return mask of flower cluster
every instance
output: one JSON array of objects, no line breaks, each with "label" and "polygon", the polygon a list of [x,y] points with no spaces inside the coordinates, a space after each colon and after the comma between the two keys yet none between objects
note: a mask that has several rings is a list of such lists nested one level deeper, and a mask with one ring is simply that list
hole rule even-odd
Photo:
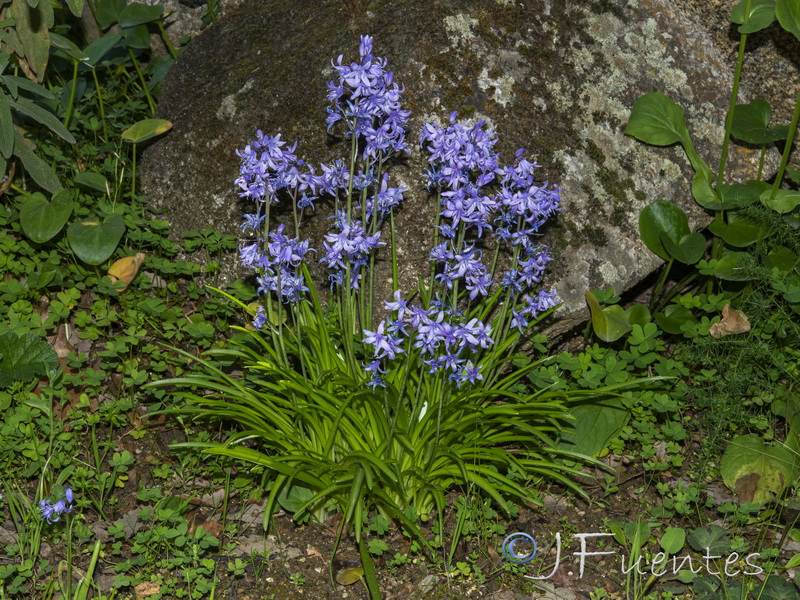
[{"label": "flower cluster", "polygon": [[473,354],[494,344],[491,334],[492,326],[474,318],[465,323],[458,310],[439,301],[432,303],[430,310],[409,304],[397,290],[394,295],[394,301],[385,302],[386,309],[393,312],[393,317],[380,323],[375,331],[364,330],[364,343],[373,346],[373,358],[365,366],[365,370],[371,374],[370,386],[386,386],[381,375],[386,373],[382,363],[383,359],[393,360],[400,354],[405,353],[404,343],[418,349],[429,374],[434,374],[443,369],[449,372],[449,377],[459,389],[463,383],[474,383],[483,378],[479,367],[463,355]]},{"label": "flower cluster", "polygon": [[367,266],[369,253],[383,243],[379,241],[380,231],[372,235],[367,235],[363,225],[359,222],[350,222],[345,212],[341,211],[335,216],[335,228],[339,232],[327,234],[323,246],[326,254],[320,262],[326,262],[329,269],[336,269],[330,277],[332,285],[342,286],[345,274],[349,264],[350,272],[350,285],[352,289],[360,289],[361,268]]},{"label": "flower cluster", "polygon": [[289,238],[283,235],[284,225],[280,224],[275,232],[269,232],[269,242],[265,243],[263,239],[259,239],[249,244],[240,246],[240,256],[243,266],[256,270],[259,287],[259,293],[266,294],[273,291],[286,302],[293,302],[299,300],[308,289],[305,284],[304,276],[298,274],[298,270],[305,256],[309,251],[309,240],[300,241],[299,238]]},{"label": "flower cluster", "polygon": [[71,512],[73,499],[73,493],[71,488],[67,487],[63,498],[54,503],[47,499],[40,500],[38,505],[41,517],[51,524],[58,521],[62,514]]},{"label": "flower cluster", "polygon": [[359,49],[360,61],[345,64],[341,55],[332,65],[339,78],[328,83],[328,116],[326,120],[329,130],[341,119],[349,126],[349,134],[365,140],[362,158],[378,159],[381,155],[386,156],[393,153],[406,151],[405,130],[411,111],[401,109],[400,99],[403,89],[393,82],[393,73],[386,70],[386,59],[375,57],[372,53],[372,36],[362,36]]},{"label": "flower cluster", "polygon": [[513,261],[515,265],[504,273],[502,284],[523,306],[514,310],[514,323],[521,331],[542,312],[556,305],[555,292],[541,291],[533,296],[527,293],[531,287],[541,282],[541,277],[551,257],[546,246],[537,243],[536,238],[543,223],[560,209],[560,191],[557,187],[549,188],[547,183],[540,186],[534,182],[534,171],[539,165],[525,158],[523,149],[517,151],[514,165],[500,166],[498,155],[493,149],[497,141],[495,133],[485,128],[486,123],[480,120],[472,125],[459,123],[455,112],[450,115],[449,125],[443,127],[432,124],[423,125],[419,144],[429,152],[429,168],[426,174],[429,189],[434,188],[439,191],[441,208],[439,231],[446,240],[432,250],[428,259],[442,265],[436,280],[453,290],[455,280],[464,280],[470,299],[488,295],[494,280],[481,260],[481,251],[468,241],[470,234],[478,241],[486,231],[492,231],[498,242],[508,242],[515,248]]}]

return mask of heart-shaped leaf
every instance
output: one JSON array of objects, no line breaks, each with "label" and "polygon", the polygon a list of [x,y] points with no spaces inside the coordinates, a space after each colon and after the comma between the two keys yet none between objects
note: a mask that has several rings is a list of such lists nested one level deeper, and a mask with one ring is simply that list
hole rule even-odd
[{"label": "heart-shaped leaf", "polygon": [[119,15],[119,25],[122,27],[133,27],[147,23],[158,21],[162,16],[164,12],[163,6],[159,5],[150,6],[139,3],[133,3],[126,6]]},{"label": "heart-shaped leaf", "polygon": [[687,217],[679,207],[667,201],[658,200],[643,208],[639,216],[639,230],[642,240],[649,249],[666,261],[672,257],[662,243],[662,233],[675,243],[682,238],[690,233]]},{"label": "heart-shaped leaf", "polygon": [[627,320],[627,316],[624,310],[621,306],[617,305],[608,306],[601,308],[595,296],[590,292],[586,292],[585,297],[590,309],[593,329],[596,335],[602,340],[608,342],[614,342],[632,329]]},{"label": "heart-shaped leaf", "polygon": [[[741,25],[738,29],[739,33],[744,34],[748,34],[756,32],[769,26],[775,19],[775,0],[741,0],[732,10],[730,19],[732,22]],[[749,1],[750,7],[749,13],[745,9]]]},{"label": "heart-shaped leaf", "polygon": [[793,211],[800,203],[800,192],[792,190],[786,190],[778,189],[773,199],[772,196],[772,190],[766,190],[761,194],[760,198],[768,207],[777,212],[783,214]]},{"label": "heart-shaped leaf", "polygon": [[120,15],[127,4],[127,0],[100,0],[95,7],[94,15],[101,29],[105,29],[118,22]]},{"label": "heart-shaped leaf", "polygon": [[140,49],[145,50],[149,48],[150,44],[150,35],[146,25],[140,25],[128,28],[126,27],[121,27],[120,31],[123,35],[125,47],[133,49]]},{"label": "heart-shaped leaf", "polygon": [[680,262],[689,265],[694,264],[700,260],[705,252],[706,242],[705,237],[700,233],[690,233],[682,236],[677,243],[670,238],[666,233],[662,232],[660,238],[663,246],[671,256]]},{"label": "heart-shaped leaf", "polygon": [[73,209],[72,192],[62,189],[54,195],[49,203],[41,193],[36,193],[26,199],[20,210],[20,226],[27,237],[36,243],[43,243],[53,238],[63,227],[71,214]]},{"label": "heart-shaped leaf", "polygon": [[91,265],[97,265],[103,262],[113,253],[125,231],[124,221],[121,215],[116,214],[109,216],[102,224],[99,218],[88,219],[72,223],[67,230],[67,237],[72,248],[78,258]]},{"label": "heart-shaped leaf", "polygon": [[769,269],[775,268],[782,272],[788,273],[797,266],[800,259],[797,254],[787,247],[782,246],[778,246],[771,251],[763,260],[766,267]]},{"label": "heart-shaped leaf", "polygon": [[721,555],[727,552],[730,548],[730,543],[725,529],[716,524],[712,524],[692,530],[687,539],[690,546],[697,551],[704,553],[709,550],[710,555]]},{"label": "heart-shaped leaf", "polygon": [[85,48],[85,53],[88,59],[84,61],[89,67],[96,67],[99,62],[122,40],[122,35],[116,34],[108,34],[93,42]]},{"label": "heart-shaped leaf", "polygon": [[123,132],[122,137],[123,140],[130,143],[139,143],[158,136],[168,131],[172,128],[172,122],[161,119],[146,119],[138,122]]}]

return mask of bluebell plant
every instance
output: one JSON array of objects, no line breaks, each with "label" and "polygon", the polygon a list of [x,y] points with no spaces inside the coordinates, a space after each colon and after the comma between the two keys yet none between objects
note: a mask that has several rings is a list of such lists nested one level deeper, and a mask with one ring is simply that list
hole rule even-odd
[{"label": "bluebell plant", "polygon": [[[547,477],[579,491],[572,476],[579,471],[556,457],[584,460],[556,446],[568,402],[589,393],[525,389],[524,378],[548,357],[536,361],[520,352],[524,340],[543,350],[532,327],[558,305],[557,294],[541,285],[551,255],[539,238],[540,229],[560,208],[560,188],[535,181],[536,164],[521,149],[507,166],[495,149],[498,137],[485,121],[461,122],[454,112],[445,125],[425,123],[417,141],[428,159],[423,181],[438,204],[428,273],[422,273],[416,290],[399,289],[394,220],[408,190],[391,182],[391,168],[396,159],[411,153],[407,137],[410,112],[402,108],[403,88],[396,83],[385,59],[374,56],[370,36],[360,40],[358,61],[332,60],[335,77],[328,84],[327,127],[342,132],[350,150],[348,158],[314,166],[297,157],[297,144],[261,132],[242,150],[237,189],[256,206],[241,226],[251,237],[241,245],[241,263],[255,272],[261,302],[250,307],[227,295],[251,313],[254,322],[223,346],[196,358],[198,371],[157,384],[179,386],[187,403],[174,411],[231,420],[242,426],[223,443],[183,443],[260,466],[273,474],[266,514],[293,497],[294,519],[323,518],[331,508],[342,511],[337,545],[347,523],[352,527],[372,596],[377,597],[377,582],[362,531],[363,517],[376,509],[430,550],[431,546],[417,523],[434,515],[441,529],[448,491],[458,488],[483,494],[510,514],[510,501],[538,502],[532,478]],[[384,302],[380,320],[373,326],[375,256],[379,252],[391,255],[392,298]],[[331,228],[317,250],[302,235],[301,226],[322,202],[332,206]],[[327,267],[331,294],[325,307],[306,264],[312,260]],[[271,211],[280,202],[291,212],[291,223],[272,224]],[[243,363],[242,377],[233,376],[215,362],[218,357]]]}]

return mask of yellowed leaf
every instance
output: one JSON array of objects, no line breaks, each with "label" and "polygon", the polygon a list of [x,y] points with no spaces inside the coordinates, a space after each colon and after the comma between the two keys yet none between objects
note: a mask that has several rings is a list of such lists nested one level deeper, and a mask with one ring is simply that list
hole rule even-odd
[{"label": "yellowed leaf", "polygon": [[726,304],[722,312],[722,318],[719,322],[712,325],[709,329],[709,333],[713,338],[718,339],[726,336],[750,331],[751,327],[749,320],[743,311],[736,309],[732,309],[730,305]]},{"label": "yellowed leaf", "polygon": [[135,277],[146,256],[144,253],[137,253],[135,256],[122,258],[114,262],[108,271],[108,275],[112,282],[122,281],[125,284],[123,288],[128,286]]},{"label": "yellowed leaf", "polygon": [[341,585],[352,585],[361,579],[364,575],[364,568],[346,568],[337,572],[336,577],[336,581]]}]

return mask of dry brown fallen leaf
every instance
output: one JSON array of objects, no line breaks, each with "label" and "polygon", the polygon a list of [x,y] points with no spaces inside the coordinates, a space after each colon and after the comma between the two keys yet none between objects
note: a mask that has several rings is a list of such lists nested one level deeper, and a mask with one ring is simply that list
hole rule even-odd
[{"label": "dry brown fallen leaf", "polygon": [[125,285],[122,289],[126,288],[132,281],[138,272],[140,267],[144,260],[146,255],[143,253],[137,253],[135,256],[122,258],[114,262],[108,271],[108,275],[112,282],[122,281]]},{"label": "dry brown fallen leaf", "polygon": [[750,323],[746,315],[740,310],[731,308],[729,304],[726,304],[722,312],[722,320],[712,325],[709,329],[709,333],[714,339],[719,339],[728,335],[742,333],[750,331],[751,327]]},{"label": "dry brown fallen leaf", "polygon": [[135,586],[134,590],[137,600],[143,598],[154,595],[160,593],[160,584],[153,582],[144,582]]}]

